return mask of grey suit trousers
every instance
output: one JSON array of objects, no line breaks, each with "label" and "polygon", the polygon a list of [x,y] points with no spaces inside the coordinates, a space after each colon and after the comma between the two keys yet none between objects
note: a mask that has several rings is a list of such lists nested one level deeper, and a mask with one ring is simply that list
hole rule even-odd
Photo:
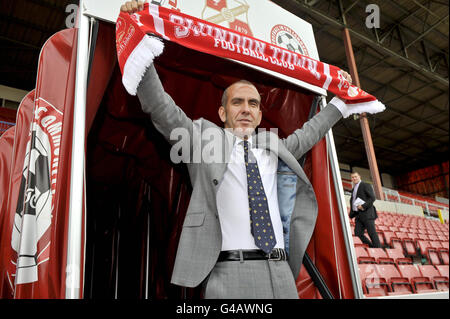
[{"label": "grey suit trousers", "polygon": [[251,260],[243,260],[241,261],[224,261],[216,263],[208,278],[204,284],[204,299],[299,299],[294,278],[287,261]]}]

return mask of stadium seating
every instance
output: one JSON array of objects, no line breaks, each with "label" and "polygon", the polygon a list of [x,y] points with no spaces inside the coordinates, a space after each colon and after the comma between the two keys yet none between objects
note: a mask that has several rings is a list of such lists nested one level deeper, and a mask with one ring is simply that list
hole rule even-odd
[{"label": "stadium seating", "polygon": [[353,240],[355,248],[356,247],[360,246],[364,247],[368,247],[368,245],[363,243],[359,237],[355,236],[353,236]]},{"label": "stadium seating", "polygon": [[356,257],[357,255],[357,260],[358,264],[366,263],[375,264],[376,262],[375,258],[368,255],[368,253],[365,247],[361,246],[356,246],[355,249]]},{"label": "stadium seating", "polygon": [[422,276],[430,278],[433,281],[435,289],[440,290],[449,290],[449,282],[448,277],[442,276],[434,265],[418,265],[418,268]]},{"label": "stadium seating", "polygon": [[384,279],[388,284],[390,291],[387,295],[409,294],[414,293],[413,287],[410,282],[408,278],[402,276],[396,266],[391,264],[375,264],[376,272],[379,276],[379,278]]},{"label": "stadium seating", "polygon": [[449,265],[449,244],[448,240],[446,241],[441,241],[441,248],[438,249],[438,251],[442,264],[447,265]]},{"label": "stadium seating", "polygon": [[389,257],[384,250],[385,249],[379,248],[367,248],[367,252],[369,257],[372,257],[375,261],[376,259],[376,263],[381,264],[393,264],[395,263],[393,258]]},{"label": "stadium seating", "polygon": [[385,279],[380,277],[378,273],[375,265],[371,264],[359,264],[358,266],[362,284],[363,289],[363,293],[367,296],[386,296],[390,291],[389,286]]},{"label": "stadium seating", "polygon": [[[376,228],[383,248],[370,248],[357,237],[353,236],[359,270],[365,296],[384,296],[433,292],[449,290],[449,250],[448,235],[449,231],[448,224],[442,224],[436,220],[432,220],[422,216],[404,215],[394,213],[379,211],[376,223]],[[354,221],[351,227],[354,233]]]},{"label": "stadium seating", "polygon": [[401,276],[409,279],[410,284],[411,283],[414,293],[434,292],[438,291],[434,287],[433,282],[427,277],[423,276],[415,265],[398,265],[398,269]]},{"label": "stadium seating", "polygon": [[[402,191],[398,191],[398,196],[394,196],[392,195],[387,197],[387,200],[395,202],[399,202],[399,197],[401,203],[413,205],[420,206],[425,210],[430,212],[434,215],[437,215],[437,209],[447,209],[448,211],[449,205],[447,204],[441,203],[431,198],[407,192]],[[428,207],[426,206],[428,202]]]},{"label": "stadium seating", "polygon": [[427,259],[429,263],[437,265],[442,263],[441,262],[439,256],[438,249],[431,244],[433,242],[427,241],[419,240],[418,243],[419,250],[422,257]]},{"label": "stadium seating", "polygon": [[378,236],[380,241],[380,243],[382,246],[386,246],[386,243],[383,232],[381,231],[377,231]]},{"label": "stadium seating", "polygon": [[391,231],[385,231],[384,234],[385,241],[386,245],[388,245],[393,248],[398,248],[398,247],[402,248],[401,241],[394,232],[390,230]]},{"label": "stadium seating", "polygon": [[396,265],[405,264],[413,264],[413,260],[409,257],[405,257],[402,250],[400,249],[386,249],[386,253],[388,257],[393,259]]},{"label": "stadium seating", "polygon": [[449,276],[449,266],[447,265],[437,265],[435,266],[436,268],[439,272],[441,276],[444,276],[448,278]]}]

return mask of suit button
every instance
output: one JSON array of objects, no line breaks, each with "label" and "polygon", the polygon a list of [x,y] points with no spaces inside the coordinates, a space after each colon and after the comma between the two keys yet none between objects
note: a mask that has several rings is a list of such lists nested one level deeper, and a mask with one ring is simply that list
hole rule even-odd
[{"label": "suit button", "polygon": [[217,186],[218,185],[218,181],[219,180],[215,179],[213,180],[213,184]]}]

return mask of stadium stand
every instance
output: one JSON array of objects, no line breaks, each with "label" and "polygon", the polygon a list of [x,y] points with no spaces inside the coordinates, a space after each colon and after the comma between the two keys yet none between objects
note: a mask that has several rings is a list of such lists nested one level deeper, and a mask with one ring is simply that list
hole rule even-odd
[{"label": "stadium stand", "polygon": [[422,275],[419,271],[416,265],[398,265],[398,269],[401,276],[407,278],[412,285],[414,293],[433,292],[438,291],[434,287],[433,283],[429,278]]},{"label": "stadium stand", "polygon": [[420,272],[422,276],[430,278],[433,282],[435,289],[440,290],[449,290],[449,286],[448,277],[444,276],[443,277],[434,265],[418,265],[419,272]]},{"label": "stadium stand", "polygon": [[[366,297],[419,294],[443,291],[449,291],[448,275],[449,270],[449,246],[448,239],[449,227],[447,222],[443,224],[438,220],[421,216],[402,214],[392,212],[378,211],[379,217],[376,221],[376,228],[382,243],[382,248],[370,248],[361,242],[358,237],[353,236],[355,249],[363,292]],[[349,221],[354,235],[354,219]]]},{"label": "stadium stand", "polygon": [[387,247],[386,252],[386,253],[388,257],[393,259],[395,264],[397,265],[404,264],[413,264],[413,259],[410,257],[405,257],[403,253],[402,249],[392,248],[394,249],[388,249]]},{"label": "stadium stand", "polygon": [[356,254],[358,263],[360,264],[365,263],[375,264],[377,263],[374,257],[369,256],[369,255],[365,247],[363,246],[356,246],[355,249]]},{"label": "stadium stand", "polygon": [[[394,208],[394,211],[399,213],[403,210],[402,203],[406,206],[407,213],[410,214],[412,210],[407,206],[413,206],[421,209],[415,212],[418,215],[422,216],[424,211],[432,216],[438,217],[438,210],[446,212],[447,219],[446,223],[448,224],[448,219],[449,205],[441,202],[439,202],[432,198],[399,190],[395,190],[383,187],[383,192],[385,201],[394,204]],[[342,183],[344,191],[351,192],[352,187],[351,180],[342,178]],[[399,205],[395,205],[396,204],[401,204]]]},{"label": "stadium stand", "polygon": [[414,293],[413,286],[409,280],[409,278],[405,277],[400,274],[399,269],[395,265],[389,264],[376,264],[375,267],[380,278],[384,279],[384,281],[388,283],[389,290],[388,295],[410,294]]},{"label": "stadium stand", "polygon": [[370,297],[383,296],[387,296],[390,291],[389,286],[385,279],[380,277],[380,276],[377,272],[376,266],[372,264],[358,264],[359,271],[362,283],[363,291],[364,295]]},{"label": "stadium stand", "polygon": [[395,264],[394,259],[388,256],[384,249],[380,248],[367,248],[367,250],[368,256],[374,258],[378,264]]}]

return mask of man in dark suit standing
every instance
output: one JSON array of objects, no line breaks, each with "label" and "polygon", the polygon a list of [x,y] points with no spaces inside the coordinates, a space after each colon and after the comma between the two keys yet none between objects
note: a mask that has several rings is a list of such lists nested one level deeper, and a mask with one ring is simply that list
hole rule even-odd
[{"label": "man in dark suit standing", "polygon": [[[372,248],[380,248],[381,246],[378,235],[375,228],[375,219],[378,217],[375,208],[373,204],[376,199],[371,185],[361,181],[360,173],[354,171],[351,175],[353,185],[352,194],[350,199],[351,209],[350,218],[355,217],[355,235],[359,237],[363,243],[367,244]],[[370,241],[364,234],[366,228],[369,235]]]}]

